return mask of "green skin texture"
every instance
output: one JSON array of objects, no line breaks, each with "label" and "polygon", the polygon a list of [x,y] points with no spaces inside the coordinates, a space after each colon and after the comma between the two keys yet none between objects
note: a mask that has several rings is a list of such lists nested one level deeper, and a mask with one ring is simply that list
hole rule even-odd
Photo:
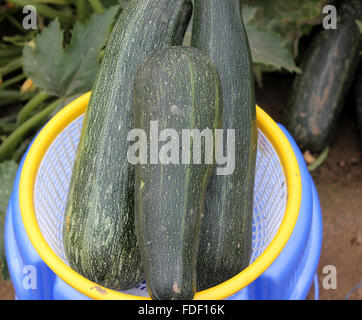
[{"label": "green skin texture", "polygon": [[[196,260],[199,241],[201,217],[204,211],[205,192],[214,164],[207,164],[202,160],[201,164],[171,164],[137,164],[135,188],[136,200],[135,226],[143,260],[147,286],[151,297],[158,300],[191,300],[196,292]],[[159,121],[159,131],[168,128],[174,128],[181,138],[181,129],[194,129],[200,130],[221,128],[222,120],[222,107],[220,82],[216,70],[207,56],[195,48],[187,47],[174,47],[166,50],[152,57],[141,66],[135,78],[134,97],[135,119],[137,127],[149,132],[150,121]],[[191,159],[193,159],[193,150],[190,146]]]},{"label": "green skin texture", "polygon": [[322,30],[315,38],[308,49],[301,63],[302,74],[296,76],[289,97],[284,122],[287,128],[303,151],[308,150],[314,152],[320,152],[332,142],[338,127],[340,115],[348,93],[353,81],[358,66],[360,46],[360,33],[354,20],[362,18],[362,2],[358,0],[343,1],[341,7],[337,10],[339,18],[336,30]]},{"label": "green skin texture", "polygon": [[241,14],[241,5],[238,1],[230,0],[194,0],[194,19],[192,39],[192,46],[199,48],[208,55],[216,67],[221,80],[223,99],[223,130],[235,129],[235,170],[233,174],[225,176],[218,176],[214,170],[206,195],[206,202],[205,214],[203,218],[200,245],[197,266],[197,286],[199,291],[221,283],[242,271],[249,264],[252,247],[252,227],[254,180],[257,145],[257,132],[253,69],[249,44]]},{"label": "green skin texture", "polygon": [[127,136],[133,126],[132,96],[134,75],[142,61],[155,52],[173,45],[181,44],[192,10],[192,3],[188,0],[145,0],[135,0],[121,14],[116,22],[105,51],[99,74],[95,83],[84,120],[79,146],[73,170],[64,220],[63,239],[66,254],[71,267],[85,277],[110,289],[127,289],[133,287],[142,280],[143,276],[141,260],[134,230],[134,168],[127,160],[127,151],[130,144],[127,140]]}]

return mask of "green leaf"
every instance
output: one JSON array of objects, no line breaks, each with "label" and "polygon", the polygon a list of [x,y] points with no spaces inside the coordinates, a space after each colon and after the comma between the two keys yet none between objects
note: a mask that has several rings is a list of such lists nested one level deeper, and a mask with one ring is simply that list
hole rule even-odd
[{"label": "green leaf", "polygon": [[76,22],[71,34],[71,39],[69,44],[64,47],[64,35],[57,20],[52,21],[44,31],[36,36],[33,42],[24,46],[23,55],[23,66],[25,71],[38,87],[43,89],[50,94],[62,97],[65,97],[89,91],[92,87],[98,71],[99,65],[98,57],[100,51],[104,46],[108,38],[109,34],[114,18],[120,6],[113,6],[101,14],[95,14],[85,23]]},{"label": "green leaf", "polygon": [[295,72],[300,73],[301,71],[295,64],[293,57],[290,50],[288,50],[285,44],[285,40],[269,28],[257,25],[254,21],[259,8],[244,4],[243,5],[242,10],[243,18],[250,45],[255,70],[260,76],[262,71],[286,70],[290,72]]},{"label": "green leaf", "polygon": [[253,6],[258,8],[257,12],[253,21],[257,26],[262,27],[269,31],[272,31],[279,34],[283,39],[287,48],[291,51],[292,55],[295,56],[298,54],[298,40],[304,35],[308,34],[311,30],[311,26],[321,23],[323,17],[322,10],[323,6],[330,2],[326,0],[305,0],[301,1],[281,0],[244,0],[242,4]]},{"label": "green leaf", "polygon": [[0,164],[0,270],[5,280],[9,279],[9,276],[7,268],[6,261],[4,243],[4,229],[5,215],[10,196],[12,191],[13,185],[17,170],[18,164],[14,161],[5,161]]},{"label": "green leaf", "polygon": [[361,34],[362,34],[362,21],[356,20],[356,23],[359,29]]},{"label": "green leaf", "polygon": [[[55,20],[40,34],[35,38],[35,49],[31,46],[34,42],[24,46],[23,53],[23,67],[26,72],[39,87],[43,88],[50,93],[58,93],[58,80],[57,75],[62,68],[63,58],[63,33],[60,28],[58,20]],[[55,72],[51,72],[52,69]]]},{"label": "green leaf", "polygon": [[242,15],[244,24],[248,24],[255,16],[256,12],[257,12],[258,8],[249,6],[247,5],[243,5],[242,8]]},{"label": "green leaf", "polygon": [[[299,73],[300,69],[296,66],[290,51],[288,51],[282,38],[275,33],[262,27],[257,26],[252,22],[257,12],[258,8],[243,4],[242,11],[243,20],[248,37],[254,65],[254,71],[260,73],[263,71],[269,71],[285,69],[290,72],[295,72]],[[192,24],[191,22],[186,33],[183,45],[191,45]]]},{"label": "green leaf", "polygon": [[250,23],[245,25],[250,45],[253,63],[256,64],[265,66],[264,70],[280,70],[284,69],[290,72],[300,73],[301,71],[296,65],[290,52],[285,46],[284,41],[279,35],[269,30],[254,25]]}]

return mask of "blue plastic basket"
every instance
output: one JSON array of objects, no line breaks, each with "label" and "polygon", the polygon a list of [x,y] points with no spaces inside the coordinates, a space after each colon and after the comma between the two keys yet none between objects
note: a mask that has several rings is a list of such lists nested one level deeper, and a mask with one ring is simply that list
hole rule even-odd
[{"label": "blue plastic basket", "polygon": [[[316,270],[320,256],[322,239],[322,221],[320,205],[315,186],[308,171],[301,153],[293,139],[284,127],[280,126],[290,143],[295,153],[301,174],[302,186],[302,200],[298,219],[292,235],[281,253],[268,269],[252,283],[227,299],[305,299],[314,281],[315,287],[315,298],[318,299],[318,280],[316,276]],[[5,224],[5,246],[7,261],[17,300],[18,299],[90,299],[66,283],[52,271],[40,257],[29,240],[23,224],[19,206],[19,182],[23,164],[26,155],[24,155],[19,167],[8,207]],[[31,284],[29,282],[29,276],[33,276]],[[37,272],[31,275],[33,269]]]}]

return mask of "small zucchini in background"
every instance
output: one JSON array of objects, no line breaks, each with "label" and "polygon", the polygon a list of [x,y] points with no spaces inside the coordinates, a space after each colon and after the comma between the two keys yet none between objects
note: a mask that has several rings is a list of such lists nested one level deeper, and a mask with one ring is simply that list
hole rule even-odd
[{"label": "small zucchini in background", "polygon": [[[142,258],[148,291],[152,299],[193,299],[196,289],[196,261],[200,235],[200,222],[203,214],[206,188],[214,166],[214,146],[206,143],[209,139],[201,140],[201,134],[211,133],[211,144],[214,140],[214,129],[221,128],[222,120],[222,103],[220,84],[216,69],[208,57],[198,49],[190,47],[172,47],[153,56],[140,66],[135,78],[134,94],[135,126],[151,136],[147,141],[138,140],[141,146],[147,146],[142,150],[148,150],[149,156],[140,151],[138,156],[144,159],[140,164],[136,164],[135,177],[135,227]],[[192,137],[185,135],[185,130],[198,130],[200,134],[198,141],[197,135]],[[154,142],[151,137],[156,132],[157,137],[159,132],[159,140],[168,143]],[[186,154],[191,157],[184,159]],[[201,162],[197,163],[198,155]],[[171,136],[165,136],[168,131]]]},{"label": "small zucchini in background", "polygon": [[65,250],[70,266],[82,275],[100,285],[114,289],[125,289],[133,287],[142,280],[143,276],[141,260],[134,230],[134,168],[127,160],[127,152],[129,145],[126,137],[133,128],[132,90],[134,76],[141,62],[153,53],[173,45],[181,44],[191,13],[192,5],[190,0],[133,0],[118,17],[105,50],[100,70],[94,85],[85,117],[72,175],[64,219],[63,236]]},{"label": "small zucchini in background", "polygon": [[346,0],[340,2],[340,6],[337,11],[338,15],[337,29],[323,30],[315,37],[302,60],[301,67],[303,73],[296,76],[288,100],[284,122],[287,128],[303,151],[320,152],[330,144],[337,130],[341,111],[357,70],[361,47],[361,36],[355,19],[362,19],[362,0]]}]

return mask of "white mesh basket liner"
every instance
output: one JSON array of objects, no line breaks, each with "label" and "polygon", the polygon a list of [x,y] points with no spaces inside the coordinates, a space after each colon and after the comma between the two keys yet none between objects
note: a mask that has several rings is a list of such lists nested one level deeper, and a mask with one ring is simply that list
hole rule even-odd
[{"label": "white mesh basket liner", "polygon": [[[62,261],[68,265],[63,246],[62,237],[62,228],[66,202],[73,164],[81,131],[83,114],[67,126],[52,143],[43,158],[37,174],[34,191],[34,201],[37,220],[41,231],[49,246]],[[281,164],[275,149],[262,132],[258,129],[258,141],[254,196],[253,235],[251,263],[263,252],[276,234],[284,216],[287,199],[287,192],[285,178]],[[144,281],[135,288],[121,292],[141,296],[148,296]]]}]

